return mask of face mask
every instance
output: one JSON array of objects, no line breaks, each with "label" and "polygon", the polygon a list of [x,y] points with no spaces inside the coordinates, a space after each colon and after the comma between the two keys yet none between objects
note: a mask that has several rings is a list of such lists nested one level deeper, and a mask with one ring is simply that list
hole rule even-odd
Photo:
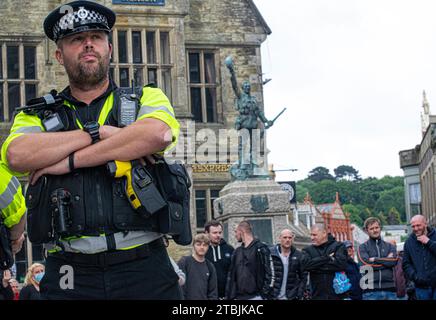
[{"label": "face mask", "polygon": [[44,272],[40,272],[42,273],[39,273],[34,276],[35,281],[39,283],[42,279],[45,273]]}]

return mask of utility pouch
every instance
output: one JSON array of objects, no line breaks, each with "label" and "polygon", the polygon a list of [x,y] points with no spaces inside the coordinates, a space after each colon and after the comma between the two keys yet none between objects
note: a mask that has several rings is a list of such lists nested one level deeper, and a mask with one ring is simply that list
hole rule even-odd
[{"label": "utility pouch", "polygon": [[136,209],[140,214],[146,218],[147,218],[154,214],[158,211],[167,206],[166,202],[158,190],[151,175],[144,166],[138,165],[132,168],[132,186],[135,193],[136,194],[141,205]]},{"label": "utility pouch", "polygon": [[5,270],[11,268],[14,263],[14,257],[12,253],[12,251],[10,239],[10,231],[3,222],[2,218],[1,220],[0,218],[0,268],[1,270]]},{"label": "utility pouch", "polygon": [[47,184],[47,177],[42,175],[34,185],[29,185],[26,192],[26,205],[28,210],[27,213],[27,232],[29,239],[32,243],[38,244],[50,242],[54,239],[53,220],[51,211],[43,204],[48,203],[49,199],[44,197],[46,193],[44,191]]},{"label": "utility pouch", "polygon": [[191,182],[189,177],[183,164],[177,163],[167,163],[163,158],[157,160],[155,164],[149,166],[150,170],[157,182],[159,190],[167,202],[168,206],[159,213],[159,231],[172,237],[177,244],[184,245],[189,245],[192,241],[192,235],[190,221],[190,190]]}]

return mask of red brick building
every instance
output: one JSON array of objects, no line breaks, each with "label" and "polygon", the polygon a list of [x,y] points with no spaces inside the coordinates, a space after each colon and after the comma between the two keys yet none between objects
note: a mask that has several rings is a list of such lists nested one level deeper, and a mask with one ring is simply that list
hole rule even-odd
[{"label": "red brick building", "polygon": [[352,228],[350,222],[350,214],[343,211],[341,204],[339,200],[339,194],[340,193],[336,192],[336,197],[335,202],[331,203],[317,205],[317,208],[321,216],[326,227],[327,231],[333,235],[337,241],[342,241],[349,240],[353,242],[352,232]]}]

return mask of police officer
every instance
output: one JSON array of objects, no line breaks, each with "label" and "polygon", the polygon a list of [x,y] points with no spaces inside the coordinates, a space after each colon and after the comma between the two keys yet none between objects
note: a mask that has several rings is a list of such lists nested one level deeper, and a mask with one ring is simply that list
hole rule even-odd
[{"label": "police officer", "polygon": [[31,185],[26,195],[28,206],[28,226],[29,238],[44,243],[48,251],[45,275],[40,283],[41,297],[47,299],[179,299],[178,278],[171,265],[155,216],[149,217],[139,215],[131,206],[123,191],[121,179],[116,179],[107,174],[107,162],[115,160],[128,161],[153,155],[175,145],[179,131],[179,126],[169,101],[160,89],[147,86],[142,89],[136,119],[132,124],[122,127],[118,116],[121,111],[120,92],[109,76],[109,66],[112,49],[108,36],[116,20],[116,14],[107,7],[88,1],[74,1],[56,9],[47,16],[44,22],[44,31],[48,38],[56,43],[56,59],[65,68],[70,84],[59,94],[62,99],[60,107],[51,112],[20,112],[15,118],[10,134],[2,148],[8,164],[14,172],[31,172]]},{"label": "police officer", "polygon": [[14,300],[14,293],[10,283],[11,277],[11,272],[7,269],[13,262],[13,255],[21,250],[22,245],[24,238],[23,232],[24,230],[26,206],[20,183],[17,178],[12,175],[7,169],[1,161],[0,164],[0,250],[1,263],[0,268],[0,300]]},{"label": "police officer", "polygon": [[2,162],[0,162],[0,207],[2,223],[10,230],[10,238],[12,249],[12,253],[14,254],[20,251],[24,240],[25,213],[26,211],[25,199],[22,193],[21,185],[17,178],[11,174]]}]

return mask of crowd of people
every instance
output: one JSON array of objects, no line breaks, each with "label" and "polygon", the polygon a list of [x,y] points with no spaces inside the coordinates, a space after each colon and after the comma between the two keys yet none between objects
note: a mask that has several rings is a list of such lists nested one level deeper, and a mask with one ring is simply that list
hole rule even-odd
[{"label": "crowd of people", "polygon": [[[205,226],[205,230],[194,237],[192,255],[182,257],[177,263],[171,259],[172,266],[179,277],[179,285],[183,299],[190,300],[378,300],[436,300],[436,232],[434,228],[429,227],[424,216],[418,214],[409,221],[413,232],[404,244],[404,250],[397,252],[396,243],[381,239],[382,224],[377,218],[368,218],[364,223],[364,229],[370,238],[356,249],[351,241],[338,242],[328,232],[323,224],[314,224],[311,229],[311,245],[299,250],[293,244],[295,236],[290,229],[285,229],[280,232],[277,243],[271,246],[262,242],[254,236],[251,224],[245,220],[239,223],[235,230],[235,238],[240,245],[235,249],[223,239],[223,226],[220,221],[211,220]],[[39,284],[44,276],[44,265],[36,263],[29,267],[23,285],[19,284],[17,280],[11,276],[10,270],[5,270],[1,275],[0,300],[40,300]]]},{"label": "crowd of people", "polygon": [[8,269],[3,271],[1,275],[0,300],[41,300],[40,293],[39,284],[44,276],[45,266],[39,263],[33,263],[28,269],[25,278],[24,283],[21,285],[12,275],[11,271]]},{"label": "crowd of people", "polygon": [[230,300],[416,300],[436,300],[436,231],[428,225],[425,217],[417,214],[410,221],[413,232],[406,241],[403,250],[397,252],[396,244],[382,239],[381,234],[382,226],[379,219],[371,217],[364,222],[364,229],[370,238],[355,249],[351,241],[337,242],[323,224],[314,224],[311,229],[311,245],[299,250],[293,244],[295,236],[291,230],[285,229],[280,232],[277,244],[269,246],[254,237],[251,224],[245,220],[239,223],[235,230],[235,238],[241,245],[235,249],[223,239],[223,225],[217,221],[210,221],[205,226],[205,232],[195,236],[193,243],[193,255],[182,257],[178,263],[178,268],[183,274],[184,283],[181,287],[184,299],[205,300],[225,299]]}]

